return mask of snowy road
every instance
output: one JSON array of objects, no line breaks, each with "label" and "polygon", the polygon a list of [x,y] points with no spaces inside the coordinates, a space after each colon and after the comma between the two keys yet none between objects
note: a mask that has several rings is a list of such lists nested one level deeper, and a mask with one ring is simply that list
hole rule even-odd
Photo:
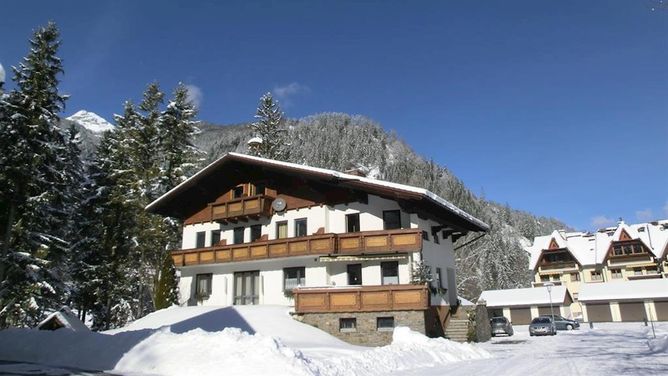
[{"label": "snowy road", "polygon": [[[651,352],[648,342],[652,337],[651,328],[645,326],[641,323],[607,323],[595,325],[594,331],[585,325],[581,330],[568,332],[560,331],[556,337],[529,337],[527,326],[515,326],[515,336],[493,338],[490,342],[478,345],[492,353],[495,358],[460,362],[448,366],[447,369],[439,368],[420,369],[407,375],[468,375],[485,374],[508,375],[526,375],[530,374],[547,375],[668,375],[668,357],[665,351],[659,352]],[[657,337],[661,338],[668,335],[668,323],[661,323],[657,328]]]}]

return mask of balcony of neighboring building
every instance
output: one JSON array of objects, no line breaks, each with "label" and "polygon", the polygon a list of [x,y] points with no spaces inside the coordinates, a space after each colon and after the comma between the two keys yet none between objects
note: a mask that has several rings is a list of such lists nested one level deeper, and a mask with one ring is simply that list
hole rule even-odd
[{"label": "balcony of neighboring building", "polygon": [[403,285],[359,286],[331,287],[297,288],[293,290],[295,306],[295,312],[299,314],[307,313],[362,312],[372,312],[406,310],[426,310],[430,304],[430,294],[427,285],[413,285],[405,284]]},{"label": "balcony of neighboring building", "polygon": [[655,258],[640,241],[634,240],[629,240],[625,241],[621,241],[615,242],[611,245],[607,260],[608,266],[618,266],[622,264],[633,264],[637,266],[641,264],[651,264],[655,262]]},{"label": "balcony of neighboring building", "polygon": [[210,203],[208,206],[210,213],[210,220],[223,223],[236,223],[240,221],[246,221],[250,219],[256,220],[262,217],[269,217],[271,214],[271,205],[273,198],[263,194],[258,195],[235,198],[225,202],[217,203]]},{"label": "balcony of neighboring building", "polygon": [[322,229],[313,235],[267,240],[261,237],[252,242],[228,245],[219,243],[213,246],[179,250],[172,252],[172,257],[177,267],[234,262],[314,255],[335,257],[376,254],[392,254],[416,252],[422,250],[422,229],[401,229],[377,231],[369,231],[337,234],[333,233],[324,233]]},{"label": "balcony of neighboring building", "polygon": [[542,256],[538,263],[538,272],[547,271],[558,271],[562,272],[573,271],[578,271],[578,264],[569,251],[565,249],[557,249],[553,250],[545,250]]}]

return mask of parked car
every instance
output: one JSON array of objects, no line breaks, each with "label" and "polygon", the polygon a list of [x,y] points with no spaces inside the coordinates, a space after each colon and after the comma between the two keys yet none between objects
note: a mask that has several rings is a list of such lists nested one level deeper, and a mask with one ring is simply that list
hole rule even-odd
[{"label": "parked car", "polygon": [[492,338],[498,334],[505,334],[509,336],[513,336],[514,332],[511,322],[507,318],[503,317],[494,317],[490,319],[491,331]]},{"label": "parked car", "polygon": [[533,319],[530,324],[529,327],[530,336],[539,335],[556,335],[557,331],[556,326],[552,318],[548,316],[541,316]]},{"label": "parked car", "polygon": [[579,329],[580,325],[578,321],[565,318],[559,315],[542,315],[542,317],[552,317],[555,324],[557,330],[568,330]]}]

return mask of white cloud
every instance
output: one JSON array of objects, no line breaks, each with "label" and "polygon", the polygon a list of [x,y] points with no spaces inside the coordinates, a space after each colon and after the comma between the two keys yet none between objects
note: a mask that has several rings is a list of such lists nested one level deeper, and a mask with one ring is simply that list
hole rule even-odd
[{"label": "white cloud", "polygon": [[203,94],[202,90],[198,86],[191,84],[189,84],[185,85],[188,95],[188,99],[195,107],[199,108],[203,100]]},{"label": "white cloud", "polygon": [[283,86],[277,86],[273,88],[272,92],[275,97],[281,102],[283,106],[290,106],[292,103],[292,98],[298,95],[308,93],[310,92],[310,87],[300,84],[296,82],[291,83]]},{"label": "white cloud", "polygon": [[635,212],[636,216],[637,219],[642,222],[651,221],[654,217],[654,215],[652,209],[647,209],[643,210],[639,210]]},{"label": "white cloud", "polygon": [[610,226],[615,224],[616,223],[614,219],[609,218],[603,215],[599,215],[592,218],[591,223],[594,227],[599,228]]},{"label": "white cloud", "polygon": [[1,63],[0,66],[0,83],[6,82],[5,81],[5,71]]}]

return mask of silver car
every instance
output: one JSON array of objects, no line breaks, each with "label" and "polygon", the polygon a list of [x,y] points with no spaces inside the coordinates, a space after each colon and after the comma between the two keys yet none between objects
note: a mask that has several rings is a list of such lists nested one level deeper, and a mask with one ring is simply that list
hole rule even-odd
[{"label": "silver car", "polygon": [[547,316],[541,316],[533,319],[530,324],[529,327],[530,336],[541,335],[556,335],[557,331],[556,326],[552,318]]},{"label": "silver car", "polygon": [[505,334],[509,336],[513,336],[514,332],[511,322],[507,318],[503,317],[494,317],[490,319],[491,331],[492,338],[498,334]]}]

